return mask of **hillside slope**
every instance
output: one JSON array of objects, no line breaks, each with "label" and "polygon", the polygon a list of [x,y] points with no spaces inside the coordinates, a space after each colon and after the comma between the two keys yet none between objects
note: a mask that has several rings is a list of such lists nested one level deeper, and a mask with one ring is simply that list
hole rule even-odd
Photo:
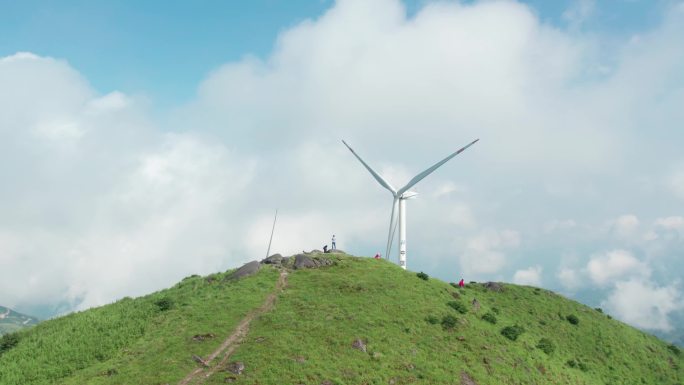
[{"label": "hillside slope", "polygon": [[35,325],[39,322],[35,317],[31,317],[14,311],[6,307],[0,306],[0,335],[17,331],[24,328],[30,327]]},{"label": "hillside slope", "polygon": [[[296,270],[264,265],[257,274],[236,280],[225,280],[229,273],[187,278],[173,288],[136,299],[126,299],[113,304],[45,322],[19,334],[16,345],[0,353],[0,384],[222,384],[228,382],[239,384],[631,384],[678,384],[684,381],[684,359],[677,348],[615,320],[602,313],[542,289],[512,285],[467,284],[462,290],[435,279],[424,280],[386,261],[340,255],[313,255],[320,261],[331,261],[335,265]],[[285,281],[283,271],[290,271]]]}]

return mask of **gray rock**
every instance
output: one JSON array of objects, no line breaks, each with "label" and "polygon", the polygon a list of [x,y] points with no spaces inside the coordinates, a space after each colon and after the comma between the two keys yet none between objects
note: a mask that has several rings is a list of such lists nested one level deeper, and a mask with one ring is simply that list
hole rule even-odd
[{"label": "gray rock", "polygon": [[464,371],[462,371],[461,374],[461,385],[478,385],[476,381],[467,373]]},{"label": "gray rock", "polygon": [[253,261],[248,263],[247,263],[238,269],[226,278],[226,280],[232,280],[236,279],[255,274],[260,269],[260,265],[259,261]]},{"label": "gray rock", "polygon": [[228,364],[226,370],[232,373],[237,375],[241,375],[245,368],[245,366],[243,362],[236,361],[238,362],[233,362]]},{"label": "gray rock", "polygon": [[480,304],[478,300],[477,299],[473,299],[472,304],[473,310],[474,312],[478,312],[480,309]]},{"label": "gray rock", "polygon": [[499,292],[503,291],[503,287],[500,283],[492,282],[488,282],[484,284],[484,287],[492,291]]},{"label": "gray rock", "polygon": [[304,254],[298,254],[294,256],[294,261],[293,265],[294,269],[317,268],[323,266],[329,266],[334,264],[335,262],[331,259],[318,256],[312,256]]},{"label": "gray rock", "polygon": [[359,350],[365,353],[367,350],[366,345],[364,341],[360,339],[356,339],[352,344],[352,348]]},{"label": "gray rock", "polygon": [[280,254],[275,254],[266,258],[261,261],[262,264],[281,264],[283,259],[282,255]]},{"label": "gray rock", "polygon": [[302,254],[298,254],[295,256],[294,267],[296,269],[310,268],[314,268],[318,267],[318,266],[312,258],[306,255]]}]

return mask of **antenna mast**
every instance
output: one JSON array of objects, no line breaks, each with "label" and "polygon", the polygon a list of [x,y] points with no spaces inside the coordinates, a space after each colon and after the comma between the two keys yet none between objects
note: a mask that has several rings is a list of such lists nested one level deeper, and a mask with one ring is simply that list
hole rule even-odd
[{"label": "antenna mast", "polygon": [[275,227],[277,217],[278,209],[276,209],[273,225],[268,247],[266,255],[266,259],[267,258],[269,257],[271,245]]}]

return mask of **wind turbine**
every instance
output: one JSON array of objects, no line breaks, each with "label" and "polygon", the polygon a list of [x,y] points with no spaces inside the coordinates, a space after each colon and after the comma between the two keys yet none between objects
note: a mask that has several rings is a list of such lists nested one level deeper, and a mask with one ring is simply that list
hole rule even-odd
[{"label": "wind turbine", "polygon": [[414,177],[403,187],[397,190],[392,186],[368,165],[343,139],[342,141],[345,145],[352,153],[356,157],[378,182],[382,186],[388,190],[393,194],[393,199],[386,253],[386,258],[389,258],[389,254],[391,250],[391,245],[396,227],[396,219],[395,215],[398,206],[399,248],[399,264],[403,269],[407,269],[406,262],[406,205],[405,201],[418,194],[408,190],[445,163],[471,146],[480,140],[477,139],[450,155]]}]

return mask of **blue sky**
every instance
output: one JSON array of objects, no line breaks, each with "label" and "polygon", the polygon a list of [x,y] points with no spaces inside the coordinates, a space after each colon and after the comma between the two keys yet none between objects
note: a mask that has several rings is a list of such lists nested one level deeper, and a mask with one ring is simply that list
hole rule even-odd
[{"label": "blue sky", "polygon": [[373,180],[339,141],[344,139],[394,185],[402,185],[415,174],[477,137],[482,140],[416,186],[419,195],[408,207],[409,267],[448,280],[500,280],[546,287],[595,306],[639,328],[673,334],[684,317],[684,157],[680,149],[684,139],[684,3],[680,1],[455,1],[344,0],[330,1],[174,2],[3,2],[0,17],[0,181],[0,264],[13,274],[0,281],[0,304],[46,317],[164,288],[191,274],[207,274],[263,257],[275,208],[281,209],[272,249],[285,255],[322,247],[334,232],[340,248],[361,256],[384,250],[391,197]]},{"label": "blue sky", "polygon": [[[196,2],[166,1],[20,1],[0,1],[3,11],[0,15],[0,55],[5,56],[22,50],[64,59],[77,69],[101,92],[115,90],[148,96],[161,108],[190,100],[194,96],[197,85],[208,73],[225,62],[237,60],[246,55],[268,57],[280,32],[305,20],[317,18],[332,5],[332,0],[259,0],[246,2],[206,0]],[[627,0],[596,2],[595,9],[582,27],[582,32],[615,35],[632,34],[655,25],[661,18],[665,1]],[[562,15],[575,4],[574,0],[526,1],[544,21],[562,27],[569,23]],[[404,2],[410,16],[429,1],[409,0]]]}]

